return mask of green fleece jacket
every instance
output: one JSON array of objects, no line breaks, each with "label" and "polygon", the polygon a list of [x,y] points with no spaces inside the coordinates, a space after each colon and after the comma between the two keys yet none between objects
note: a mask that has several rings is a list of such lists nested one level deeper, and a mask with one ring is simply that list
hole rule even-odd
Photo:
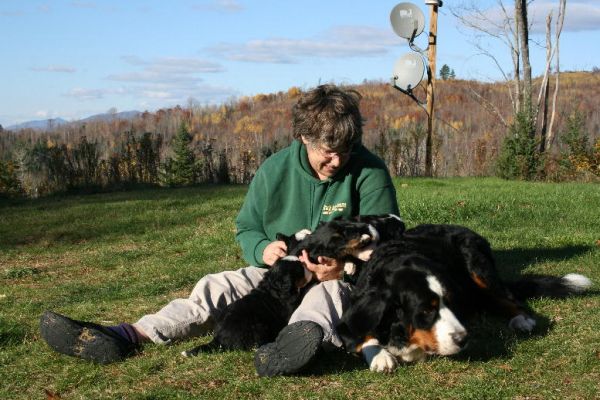
[{"label": "green fleece jacket", "polygon": [[347,217],[361,215],[391,213],[398,214],[396,195],[389,173],[383,161],[361,145],[355,147],[348,162],[335,176],[322,181],[313,176],[307,156],[306,147],[299,141],[295,140],[290,146],[274,154],[265,161],[256,172],[236,221],[237,230],[236,239],[240,244],[244,258],[249,264],[259,266],[264,265],[262,254],[266,246],[276,239],[276,233],[292,234],[304,228],[314,230],[321,221],[328,221],[339,216]]}]

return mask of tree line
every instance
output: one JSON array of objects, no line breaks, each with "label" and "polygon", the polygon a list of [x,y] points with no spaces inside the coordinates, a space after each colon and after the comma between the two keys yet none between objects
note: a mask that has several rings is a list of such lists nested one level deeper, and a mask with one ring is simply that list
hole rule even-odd
[{"label": "tree line", "polygon": [[[244,97],[216,106],[203,106],[191,102],[183,107],[147,112],[131,120],[115,120],[68,124],[47,132],[28,130],[17,132],[4,131],[0,133],[0,193],[5,196],[41,196],[57,192],[111,190],[137,185],[177,186],[207,183],[248,184],[262,160],[291,142],[291,108],[303,90],[294,87],[285,92]],[[508,169],[526,162],[527,158],[503,165],[503,149],[511,132],[497,122],[497,118],[481,107],[479,98],[472,92],[482,93],[500,109],[511,110],[504,84],[450,79],[438,83],[433,165],[434,176],[505,176]],[[599,107],[600,73],[565,73],[562,79],[562,95],[559,99],[558,138],[535,167],[536,173],[526,179],[596,179],[600,172],[599,114],[594,111]],[[366,82],[352,87],[362,93],[361,108],[365,121],[363,143],[383,158],[394,176],[419,176],[424,174],[425,116],[421,109],[382,82]]]}]

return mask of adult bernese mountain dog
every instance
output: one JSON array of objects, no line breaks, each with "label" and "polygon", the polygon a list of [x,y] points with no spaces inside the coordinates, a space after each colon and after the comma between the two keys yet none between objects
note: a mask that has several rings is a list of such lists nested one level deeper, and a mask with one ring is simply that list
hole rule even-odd
[{"label": "adult bernese mountain dog", "polygon": [[290,237],[279,233],[277,239],[285,241],[289,255],[277,261],[268,271],[261,282],[250,293],[227,306],[216,319],[213,339],[210,343],[198,346],[181,354],[187,357],[197,355],[198,353],[222,350],[248,350],[274,341],[277,335],[288,322],[290,317],[301,301],[306,291],[307,286],[313,279],[312,273],[306,269],[298,257],[305,248],[311,260],[316,263],[318,257],[327,257],[349,263],[355,263],[368,258],[373,250],[373,244],[378,240],[377,233],[371,225],[356,221],[351,226],[339,221],[333,221],[320,225],[312,234],[307,230],[303,230]]},{"label": "adult bernese mountain dog", "polygon": [[561,297],[582,292],[591,285],[591,280],[579,274],[571,274],[561,277],[526,275],[513,282],[503,282],[498,275],[490,246],[486,239],[472,230],[461,226],[424,224],[408,230],[389,241],[381,241],[363,268],[351,297],[351,304],[337,328],[347,350],[352,353],[361,353],[372,371],[389,372],[394,370],[399,360],[407,362],[420,360],[427,355],[451,355],[457,353],[465,346],[467,339],[466,320],[476,312],[489,312],[506,317],[512,330],[531,332],[536,323],[524,301],[535,296]]}]

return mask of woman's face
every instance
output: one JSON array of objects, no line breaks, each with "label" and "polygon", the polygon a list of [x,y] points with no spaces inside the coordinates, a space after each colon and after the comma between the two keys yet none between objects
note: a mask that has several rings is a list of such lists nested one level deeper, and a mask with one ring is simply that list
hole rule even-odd
[{"label": "woman's face", "polygon": [[324,180],[333,176],[347,163],[350,158],[350,149],[332,149],[322,144],[307,141],[303,136],[302,141],[306,146],[309,163],[315,176],[320,180]]}]

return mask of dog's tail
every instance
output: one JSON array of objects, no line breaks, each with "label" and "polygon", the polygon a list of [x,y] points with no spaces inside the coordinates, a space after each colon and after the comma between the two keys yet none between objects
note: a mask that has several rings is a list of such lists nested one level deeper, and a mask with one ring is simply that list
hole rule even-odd
[{"label": "dog's tail", "polygon": [[529,298],[542,297],[561,298],[585,292],[588,288],[592,286],[592,281],[583,275],[573,273],[560,277],[545,275],[525,275],[518,280],[511,282],[506,282],[514,296],[522,300]]},{"label": "dog's tail", "polygon": [[194,357],[201,353],[212,353],[221,350],[221,346],[214,338],[212,341],[206,344],[200,345],[189,350],[183,351],[181,354],[185,357]]}]

